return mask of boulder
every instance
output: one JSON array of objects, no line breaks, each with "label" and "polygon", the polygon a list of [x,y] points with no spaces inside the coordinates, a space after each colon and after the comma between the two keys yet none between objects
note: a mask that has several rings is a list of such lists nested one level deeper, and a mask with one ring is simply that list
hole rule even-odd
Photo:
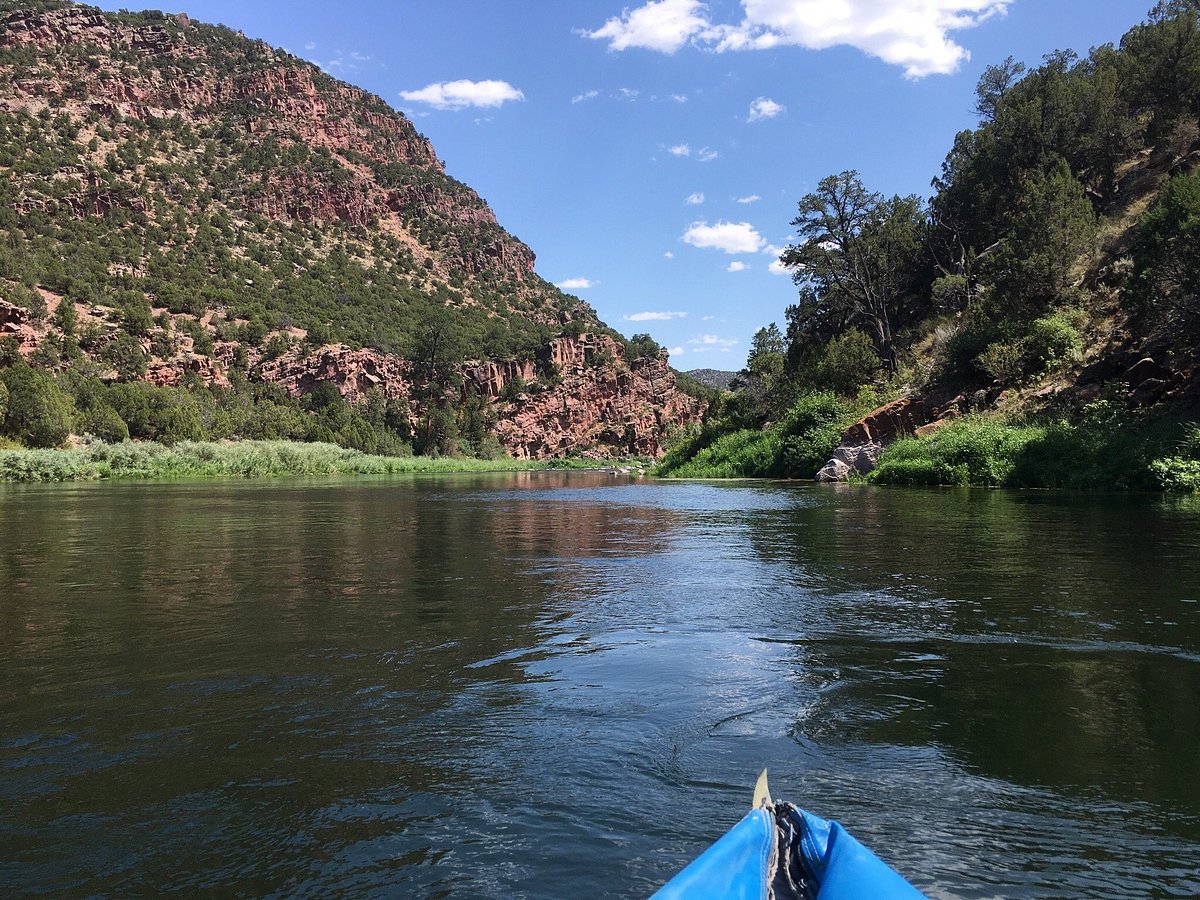
[{"label": "boulder", "polygon": [[820,482],[846,481],[852,473],[866,474],[875,468],[886,446],[902,437],[910,436],[930,420],[930,407],[920,398],[903,398],[877,408],[844,431],[839,445],[829,462],[817,473],[816,480]]},{"label": "boulder", "polygon": [[831,459],[815,476],[816,481],[820,483],[827,483],[846,482],[854,470],[851,466],[839,459]]}]

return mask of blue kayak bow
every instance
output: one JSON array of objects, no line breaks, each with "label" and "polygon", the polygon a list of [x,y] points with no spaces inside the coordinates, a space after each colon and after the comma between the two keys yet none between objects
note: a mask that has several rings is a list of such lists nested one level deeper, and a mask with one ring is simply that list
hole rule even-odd
[{"label": "blue kayak bow", "polygon": [[836,822],[824,820],[784,802],[772,802],[767,791],[765,770],[755,790],[755,807],[728,832],[652,896],[652,900],[868,900],[918,900],[924,896]]}]

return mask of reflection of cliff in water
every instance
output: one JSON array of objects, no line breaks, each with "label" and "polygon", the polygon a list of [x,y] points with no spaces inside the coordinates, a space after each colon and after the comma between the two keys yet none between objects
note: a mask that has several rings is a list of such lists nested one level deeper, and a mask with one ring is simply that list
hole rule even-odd
[{"label": "reflection of cliff in water", "polygon": [[1186,748],[1200,746],[1200,571],[1200,516],[1196,507],[1150,497],[1040,494],[987,491],[916,491],[848,488],[821,492],[822,502],[776,515],[751,538],[761,556],[785,565],[811,593],[796,592],[796,607],[776,613],[782,629],[797,627],[806,677],[822,674],[826,685],[801,727],[805,736],[826,742],[863,740],[914,746],[935,744],[987,776],[1054,787],[1098,786],[1117,796],[1132,795],[1195,806],[1200,799],[1200,757]]},{"label": "reflection of cliff in water", "polygon": [[[51,740],[38,766],[11,772],[0,790],[0,806],[52,839],[59,824],[104,809],[123,816],[133,796],[142,804],[142,822],[174,818],[222,841],[244,820],[263,830],[261,804],[290,811],[267,829],[243,836],[244,843],[289,848],[298,869],[311,863],[311,847],[292,836],[310,831],[312,810],[329,810],[324,841],[388,841],[399,848],[396,865],[412,864],[440,840],[427,826],[406,832],[406,821],[452,821],[449,795],[521,775],[519,757],[510,767],[471,765],[475,755],[513,744],[539,708],[529,706],[530,666],[555,621],[588,601],[594,590],[576,560],[661,547],[671,511],[598,503],[556,502],[537,493],[563,481],[555,474],[439,478],[301,483],[103,484],[8,491],[0,532],[0,658],[9,677],[0,692],[0,715],[14,740]],[[132,821],[125,823],[129,859],[144,858],[149,883],[170,884],[182,873],[207,866],[202,845],[150,858],[161,845]],[[338,812],[350,804],[392,804],[389,818]],[[572,485],[603,487],[617,478],[573,474]],[[279,760],[306,761],[303,777],[280,770]],[[57,733],[38,738],[47,718],[63,723]],[[83,855],[75,863],[82,872],[104,865]],[[127,748],[139,733],[147,736],[139,755]],[[262,884],[239,882],[251,894]],[[82,832],[62,841],[88,841]]]}]

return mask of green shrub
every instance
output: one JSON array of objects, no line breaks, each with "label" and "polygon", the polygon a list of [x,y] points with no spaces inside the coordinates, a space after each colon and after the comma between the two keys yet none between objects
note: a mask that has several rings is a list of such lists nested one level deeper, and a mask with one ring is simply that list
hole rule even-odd
[{"label": "green shrub", "polygon": [[1162,489],[1172,492],[1200,492],[1200,460],[1176,457],[1155,459],[1150,465],[1150,470]]},{"label": "green shrub", "polygon": [[75,410],[72,398],[59,388],[51,377],[22,363],[0,373],[0,377],[8,391],[8,400],[3,423],[3,431],[27,446],[38,448],[54,447],[60,445],[71,431]]},{"label": "green shrub", "polygon": [[108,405],[100,404],[77,413],[75,430],[78,434],[87,435],[109,443],[118,443],[128,440],[130,436],[128,428],[115,409]]},{"label": "green shrub", "polygon": [[870,383],[874,379],[880,368],[879,356],[870,337],[858,329],[851,329],[834,337],[825,345],[815,369],[815,378],[818,384],[847,397],[853,397],[862,385]]},{"label": "green shrub", "polygon": [[1024,350],[1029,373],[1035,375],[1040,374],[1063,362],[1076,358],[1082,350],[1082,338],[1070,314],[1060,311],[1034,320],[1026,337]]},{"label": "green shrub", "polygon": [[1026,373],[1026,364],[1024,342],[1020,340],[1008,340],[991,343],[975,360],[975,364],[978,369],[1003,384],[1009,384],[1020,380]]},{"label": "green shrub", "polygon": [[868,477],[873,482],[881,484],[921,484],[1002,486],[1008,483],[1019,456],[1029,444],[1041,438],[1045,433],[1043,428],[1007,426],[977,419],[965,419],[946,426],[924,439],[909,438],[897,442],[887,448],[878,466]]}]

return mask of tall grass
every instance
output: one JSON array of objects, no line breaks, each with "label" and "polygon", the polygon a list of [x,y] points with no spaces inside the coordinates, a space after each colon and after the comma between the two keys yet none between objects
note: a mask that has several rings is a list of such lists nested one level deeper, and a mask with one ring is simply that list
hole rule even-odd
[{"label": "tall grass", "polygon": [[159,479],[210,477],[256,477],[290,475],[368,475],[437,472],[493,471],[597,465],[594,461],[527,461],[507,459],[497,461],[453,458],[376,456],[326,443],[304,443],[285,441],[247,441],[232,443],[184,442],[169,447],[152,442],[96,443],[64,450],[0,450],[0,481],[43,482],[124,478]]},{"label": "tall grass", "polygon": [[850,402],[829,393],[813,393],[800,398],[777,423],[763,430],[741,429],[721,434],[721,424],[708,425],[684,438],[664,456],[654,474],[662,476],[688,478],[771,477],[776,478],[812,478],[838,446],[843,429],[858,417],[861,411]]},{"label": "tall grass", "polygon": [[1193,455],[1190,445],[1179,443],[1179,423],[1145,420],[1119,404],[1101,400],[1089,405],[1078,420],[1026,425],[1008,424],[976,416],[951,423],[923,439],[906,439],[891,445],[867,480],[879,484],[997,486],[1023,488],[1200,490],[1200,454]]}]

